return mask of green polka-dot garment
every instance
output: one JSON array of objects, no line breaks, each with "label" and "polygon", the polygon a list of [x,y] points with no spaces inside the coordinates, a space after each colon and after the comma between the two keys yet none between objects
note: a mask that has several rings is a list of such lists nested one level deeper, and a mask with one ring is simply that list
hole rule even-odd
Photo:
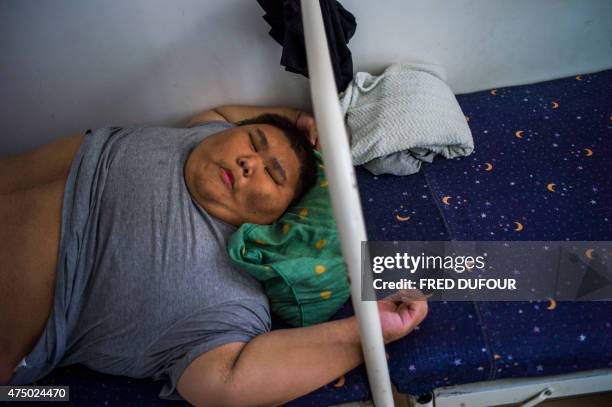
[{"label": "green polka-dot garment", "polygon": [[306,326],[327,321],[347,300],[350,293],[349,286],[328,191],[328,186],[320,153],[315,152],[319,167],[317,184],[303,197],[301,201],[289,209],[277,222],[270,225],[244,224],[231,236],[229,243],[229,253],[232,260],[240,267],[262,283],[269,299],[272,312],[288,323],[294,326]]}]

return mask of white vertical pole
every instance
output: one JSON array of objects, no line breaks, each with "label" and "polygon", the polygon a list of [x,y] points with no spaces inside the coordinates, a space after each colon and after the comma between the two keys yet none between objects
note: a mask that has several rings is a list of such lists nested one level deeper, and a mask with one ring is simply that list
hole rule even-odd
[{"label": "white vertical pole", "polygon": [[301,4],[311,93],[313,105],[334,215],[338,227],[341,243],[342,251],[350,278],[352,301],[359,327],[367,372],[374,403],[378,407],[394,405],[382,334],[376,301],[361,301],[361,242],[367,239],[358,190],[346,131],[340,106],[331,63],[319,1],[315,0],[301,0]]}]

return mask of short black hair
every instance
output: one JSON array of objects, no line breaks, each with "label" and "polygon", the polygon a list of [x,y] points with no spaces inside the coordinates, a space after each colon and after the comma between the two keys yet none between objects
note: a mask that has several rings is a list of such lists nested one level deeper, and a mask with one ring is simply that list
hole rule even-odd
[{"label": "short black hair", "polygon": [[267,113],[259,116],[241,121],[237,123],[239,126],[257,124],[267,124],[280,129],[287,139],[291,147],[296,154],[300,163],[300,167],[297,186],[293,199],[289,205],[290,207],[297,203],[304,195],[308,191],[315,185],[318,176],[317,164],[314,152],[314,148],[310,142],[308,132],[297,127],[297,125],[284,116],[276,114]]}]

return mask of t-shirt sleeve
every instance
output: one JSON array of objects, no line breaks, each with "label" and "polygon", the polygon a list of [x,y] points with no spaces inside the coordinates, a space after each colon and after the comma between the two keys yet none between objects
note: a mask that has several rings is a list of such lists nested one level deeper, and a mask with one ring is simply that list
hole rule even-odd
[{"label": "t-shirt sleeve", "polygon": [[159,366],[153,380],[162,380],[166,381],[159,395],[161,399],[176,400],[183,400],[176,390],[177,382],[188,365],[201,355],[220,346],[234,342],[247,343],[257,336],[270,331],[271,321],[268,304],[258,299],[246,298],[231,301],[210,309],[206,309],[193,314],[182,320],[166,332],[162,336],[144,357],[143,362]]}]

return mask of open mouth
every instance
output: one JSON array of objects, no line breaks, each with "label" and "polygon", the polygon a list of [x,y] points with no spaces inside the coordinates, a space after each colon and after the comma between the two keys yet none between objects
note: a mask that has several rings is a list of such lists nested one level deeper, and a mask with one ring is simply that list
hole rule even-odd
[{"label": "open mouth", "polygon": [[220,167],[221,175],[223,181],[229,189],[231,191],[233,191],[234,179],[233,175],[232,175],[231,171],[228,170],[222,167]]}]

